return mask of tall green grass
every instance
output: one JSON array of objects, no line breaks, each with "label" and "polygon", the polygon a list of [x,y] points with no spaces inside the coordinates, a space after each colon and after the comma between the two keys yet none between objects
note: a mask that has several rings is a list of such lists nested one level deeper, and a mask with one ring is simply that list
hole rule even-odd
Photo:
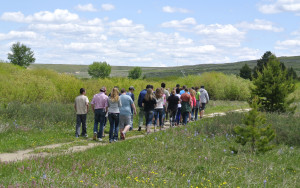
[{"label": "tall green grass", "polygon": [[177,85],[175,84],[186,85],[189,87],[205,85],[212,99],[219,100],[245,100],[250,96],[249,85],[252,85],[249,81],[230,75],[229,76],[222,73],[218,73],[214,72],[210,73],[206,73],[200,76],[189,76],[181,78],[153,80],[133,80],[126,78],[117,77],[104,79],[80,79],[68,74],[61,74],[50,70],[40,69],[29,70],[20,68],[10,64],[4,63],[0,63],[0,103],[5,104],[13,101],[17,101],[22,103],[43,102],[61,102],[66,103],[73,102],[75,97],[77,96],[81,87],[86,88],[88,98],[92,99],[93,95],[99,92],[99,90],[102,86],[106,86],[109,93],[114,86],[127,89],[131,86],[135,86],[135,90],[134,94],[138,97],[139,92],[145,88],[147,84],[152,84],[155,88],[160,87],[161,82],[165,82],[168,88],[171,89]]}]

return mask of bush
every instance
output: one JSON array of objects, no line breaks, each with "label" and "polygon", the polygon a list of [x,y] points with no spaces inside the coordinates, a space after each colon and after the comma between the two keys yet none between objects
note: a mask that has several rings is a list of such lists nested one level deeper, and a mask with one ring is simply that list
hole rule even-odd
[{"label": "bush", "polygon": [[140,78],[142,74],[142,70],[141,67],[136,67],[132,69],[129,71],[129,73],[128,78],[135,79],[136,79]]},{"label": "bush", "polygon": [[105,78],[109,77],[109,76],[111,72],[111,67],[108,63],[104,62],[95,62],[91,65],[89,65],[88,70],[88,74],[93,78]]}]

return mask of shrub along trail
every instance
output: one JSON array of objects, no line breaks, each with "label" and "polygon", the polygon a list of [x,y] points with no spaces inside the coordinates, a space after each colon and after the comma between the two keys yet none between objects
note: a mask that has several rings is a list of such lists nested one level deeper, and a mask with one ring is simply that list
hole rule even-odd
[{"label": "shrub along trail", "polygon": [[[51,155],[53,156],[68,153],[77,152],[81,152],[94,147],[102,145],[107,145],[110,143],[104,142],[93,142],[83,145],[78,145],[77,146],[75,142],[70,142],[66,143],[54,144],[35,148],[36,149],[30,149],[17,151],[13,153],[4,153],[0,154],[0,161],[3,162],[10,162],[23,160],[38,157],[43,157]],[[205,115],[203,116],[206,118],[212,118],[216,116],[224,116],[227,114],[223,112],[218,112],[220,113],[213,113]],[[239,109],[231,111],[229,112],[237,112],[241,113],[243,112],[247,112],[251,109],[247,108],[249,109]],[[126,140],[134,139],[143,137],[146,135],[137,135],[135,136],[127,137]],[[169,123],[170,122],[165,122],[165,126],[166,129],[170,128]],[[91,141],[91,138],[89,138],[88,141]],[[138,129],[134,129],[135,131]],[[48,152],[51,151],[53,152]]]}]

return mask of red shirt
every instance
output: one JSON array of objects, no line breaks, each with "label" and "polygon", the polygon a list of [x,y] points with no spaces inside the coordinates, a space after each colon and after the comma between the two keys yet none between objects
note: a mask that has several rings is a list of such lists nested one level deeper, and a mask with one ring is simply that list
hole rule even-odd
[{"label": "red shirt", "polygon": [[191,98],[191,96],[187,93],[185,93],[181,95],[180,99],[184,102],[190,102]]}]

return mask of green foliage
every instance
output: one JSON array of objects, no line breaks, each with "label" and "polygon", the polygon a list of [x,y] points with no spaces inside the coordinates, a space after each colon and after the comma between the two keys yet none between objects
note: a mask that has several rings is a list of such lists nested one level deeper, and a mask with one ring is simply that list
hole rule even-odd
[{"label": "green foliage", "polygon": [[265,116],[264,116],[258,112],[258,108],[257,99],[255,98],[252,103],[251,105],[252,109],[249,112],[245,117],[243,121],[243,122],[245,126],[238,126],[234,128],[234,130],[237,136],[236,141],[238,143],[239,143],[244,146],[248,143],[250,143],[252,152],[261,152],[263,153],[267,151],[272,149],[273,146],[269,145],[269,144],[275,137],[275,131],[272,129],[270,124],[266,126],[266,120]]},{"label": "green foliage", "polygon": [[240,74],[238,75],[242,78],[251,80],[252,78],[252,74],[251,76],[252,71],[250,67],[246,64],[240,69]]},{"label": "green foliage", "polygon": [[142,74],[142,70],[141,67],[136,67],[132,69],[131,69],[128,74],[128,78],[135,79],[136,79],[140,78]]},{"label": "green foliage", "polygon": [[288,110],[292,111],[296,108],[291,108],[289,107],[293,100],[287,100],[288,95],[295,90],[295,86],[294,82],[291,78],[287,79],[287,70],[282,70],[281,65],[279,61],[275,56],[271,56],[268,61],[268,65],[264,67],[262,73],[258,72],[258,77],[253,80],[254,88],[252,88],[252,92],[253,96],[259,96],[259,102],[263,110],[270,112],[284,112]]},{"label": "green foliage", "polygon": [[109,76],[111,72],[111,67],[108,63],[104,62],[93,62],[93,64],[89,65],[88,70],[88,74],[93,78],[105,78],[109,77]]},{"label": "green foliage", "polygon": [[68,74],[60,74],[51,70],[39,69],[23,69],[20,67],[5,63],[0,63],[0,95],[2,96],[0,99],[0,103],[8,103],[13,101],[17,101],[22,103],[43,102],[61,102],[66,103],[73,102],[75,98],[79,93],[79,89],[82,87],[87,90],[87,95],[91,101],[94,94],[98,93],[100,88],[103,86],[107,87],[109,93],[114,86],[119,86],[119,88],[128,88],[132,86],[136,87],[134,93],[137,98],[139,94],[150,82],[155,88],[159,88],[162,81],[166,83],[166,87],[170,89],[176,86],[177,82],[181,85],[187,85],[188,87],[205,85],[212,99],[221,100],[247,100],[250,96],[249,86],[251,85],[251,81],[238,78],[233,75],[227,75],[215,72],[202,74],[201,76],[189,76],[182,78],[173,77],[170,79],[154,79],[136,80],[119,77],[100,79],[79,79],[72,75]]},{"label": "green foliage", "polygon": [[31,64],[35,62],[34,53],[30,48],[25,45],[20,43],[21,42],[16,42],[18,43],[13,44],[11,48],[11,53],[8,53],[8,58],[12,64],[21,66],[26,68],[27,67]]},{"label": "green foliage", "polygon": [[297,80],[298,78],[297,74],[294,70],[293,67],[289,67],[291,68],[288,68],[287,73],[287,78],[292,78],[293,80]]}]

